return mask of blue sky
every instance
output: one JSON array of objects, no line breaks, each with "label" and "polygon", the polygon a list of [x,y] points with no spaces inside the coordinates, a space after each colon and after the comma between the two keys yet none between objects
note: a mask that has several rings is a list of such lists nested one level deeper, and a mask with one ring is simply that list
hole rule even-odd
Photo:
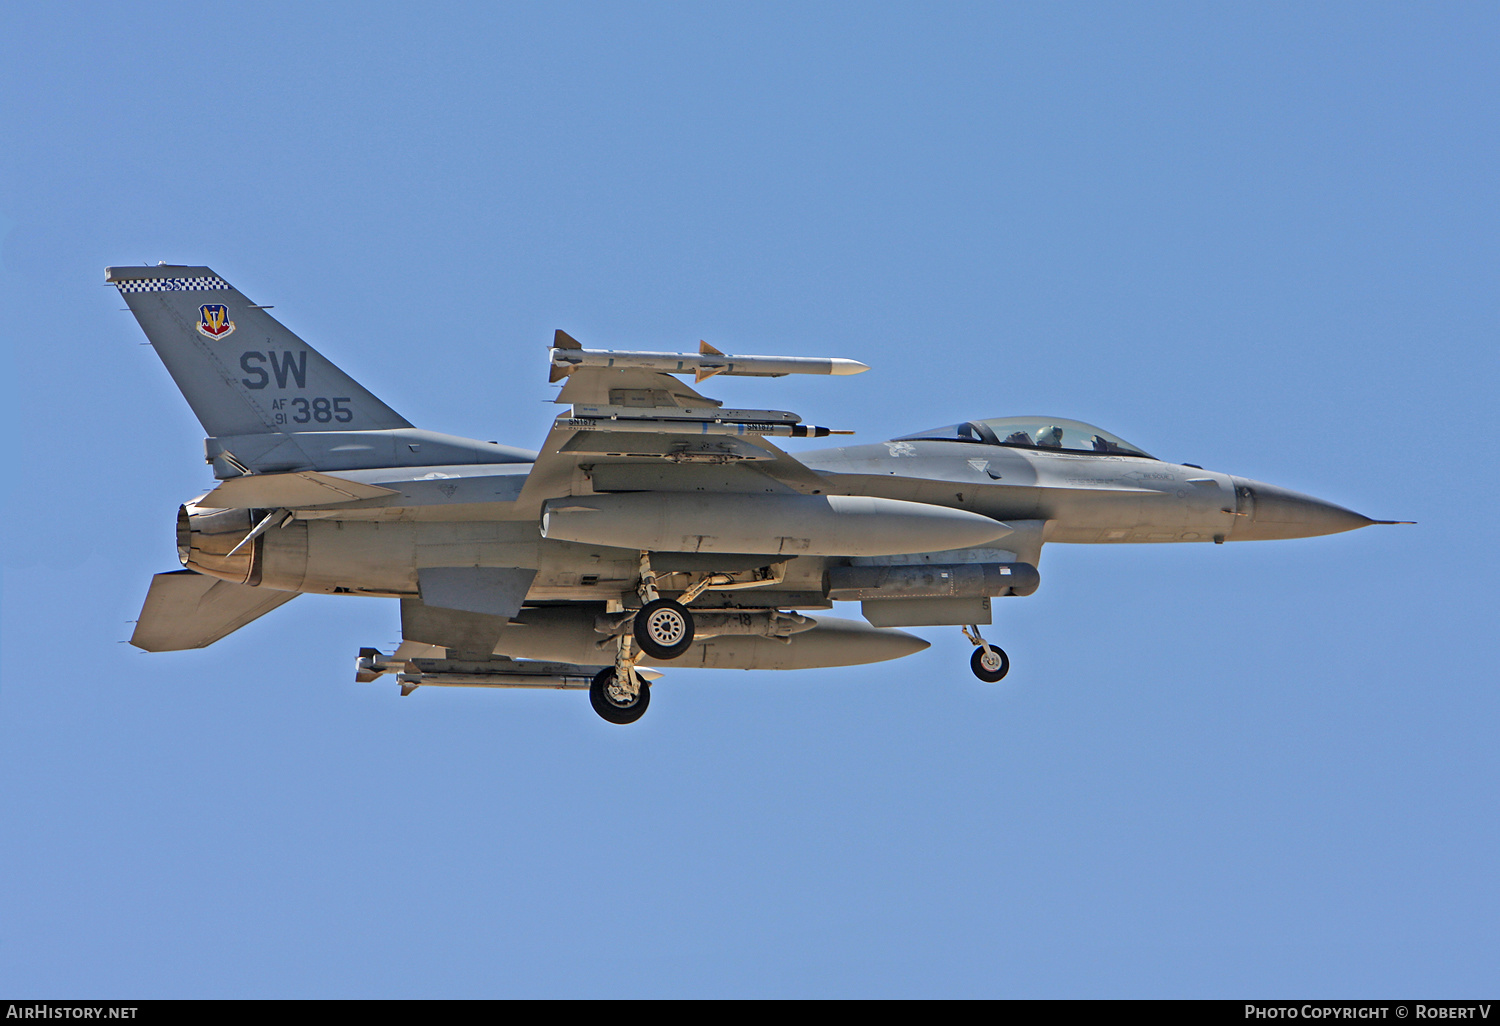
[{"label": "blue sky", "polygon": [[[5,422],[0,691],[0,988],[35,996],[1469,996],[1493,991],[1500,973],[1495,659],[1497,216],[1497,10],[1488,4],[838,5],[834,4],[206,5],[11,5],[0,38],[0,312]],[[207,486],[200,429],[102,274],[107,264],[208,263],[421,427],[535,447],[551,417],[544,351],[554,327],[601,346],[840,355],[873,366],[859,378],[714,381],[730,405],[783,407],[873,441],[960,419],[1037,413],[1096,422],[1156,455],[1272,482],[1417,525],[1277,544],[1048,547],[1036,596],[1000,603],[992,635],[1014,661],[1002,685],[975,682],[957,628],[923,629],[933,648],[895,664],[799,673],[673,672],[634,729],[603,724],[577,693],[418,691],[352,682],[356,649],[396,640],[394,602],[304,597],[205,651],[149,656],[123,645],[152,573],[174,568],[174,508]]]}]

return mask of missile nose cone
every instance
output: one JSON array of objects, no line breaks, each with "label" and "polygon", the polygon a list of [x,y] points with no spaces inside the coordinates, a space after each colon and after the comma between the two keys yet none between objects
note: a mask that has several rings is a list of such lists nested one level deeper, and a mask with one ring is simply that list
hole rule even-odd
[{"label": "missile nose cone", "polygon": [[861,373],[870,369],[870,366],[858,361],[840,358],[833,358],[829,360],[831,375],[851,375]]},{"label": "missile nose cone", "polygon": [[1260,482],[1233,477],[1240,514],[1249,514],[1240,518],[1231,535],[1236,540],[1268,540],[1318,536],[1348,531],[1371,525],[1377,521],[1338,505],[1304,494]]}]

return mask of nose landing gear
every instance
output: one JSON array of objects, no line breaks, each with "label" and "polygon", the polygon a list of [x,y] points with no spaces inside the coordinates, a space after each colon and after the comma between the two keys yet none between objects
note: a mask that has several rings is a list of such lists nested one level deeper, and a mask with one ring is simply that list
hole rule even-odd
[{"label": "nose landing gear", "polygon": [[977,625],[969,625],[962,628],[964,634],[969,641],[978,646],[972,654],[970,662],[972,672],[979,680],[989,683],[998,682],[1006,676],[1010,667],[1010,661],[1004,650],[992,645],[981,636]]}]

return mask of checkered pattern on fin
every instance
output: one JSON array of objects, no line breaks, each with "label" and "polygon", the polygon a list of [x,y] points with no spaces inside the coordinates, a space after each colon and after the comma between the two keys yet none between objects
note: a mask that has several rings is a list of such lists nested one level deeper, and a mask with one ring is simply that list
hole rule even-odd
[{"label": "checkered pattern on fin", "polygon": [[203,276],[187,278],[169,278],[128,280],[115,283],[121,294],[143,292],[174,291],[208,291],[227,290],[231,287],[227,282],[216,276]]}]

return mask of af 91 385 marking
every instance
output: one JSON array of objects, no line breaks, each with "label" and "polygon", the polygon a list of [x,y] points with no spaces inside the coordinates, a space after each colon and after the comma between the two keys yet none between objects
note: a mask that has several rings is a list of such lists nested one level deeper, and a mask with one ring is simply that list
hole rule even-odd
[{"label": "af 91 385 marking", "polygon": [[[350,423],[354,415],[348,405],[352,400],[348,397],[295,397],[290,399],[275,399],[271,404],[275,423],[284,424],[288,422],[299,424],[313,422],[324,424],[332,422]],[[294,412],[288,414],[288,407]]]}]

